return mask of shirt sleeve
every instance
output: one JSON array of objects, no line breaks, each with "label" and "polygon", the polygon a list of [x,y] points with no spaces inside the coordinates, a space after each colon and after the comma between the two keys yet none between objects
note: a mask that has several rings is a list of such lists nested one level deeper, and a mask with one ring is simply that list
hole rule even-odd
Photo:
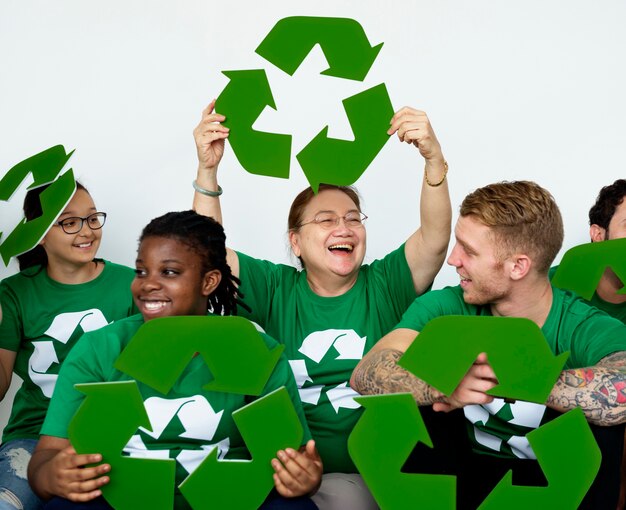
[{"label": "shirt sleeve", "polygon": [[104,380],[100,368],[100,364],[91,338],[97,335],[98,331],[84,334],[70,352],[62,366],[56,383],[54,392],[40,434],[64,438],[68,438],[68,426],[85,397],[83,393],[75,388],[75,384],[100,382]]},{"label": "shirt sleeve", "polygon": [[[247,318],[259,324],[260,326],[265,328],[269,318],[272,303],[276,289],[280,283],[283,269],[288,267],[263,260],[259,260],[239,252],[237,252],[240,267],[239,278],[241,281],[240,290],[243,295],[243,302],[252,310],[249,312],[242,307],[238,307],[238,314]],[[291,268],[295,272],[295,268]]]},{"label": "shirt sleeve", "polygon": [[371,263],[368,270],[372,272],[372,277],[378,286],[384,287],[389,294],[390,303],[398,317],[402,315],[417,296],[414,286],[410,269],[407,262],[405,252],[405,243],[398,248],[391,252],[384,257]]},{"label": "shirt sleeve", "polygon": [[0,285],[0,348],[16,352],[19,350],[23,334],[22,319],[19,305],[17,297],[14,292],[6,283],[2,282]]},{"label": "shirt sleeve", "polygon": [[419,332],[431,320],[437,317],[445,315],[463,315],[467,314],[468,308],[463,301],[462,290],[458,287],[448,287],[443,289],[429,292],[419,297],[411,304],[402,317],[401,322],[393,329],[405,328],[414,330]]}]

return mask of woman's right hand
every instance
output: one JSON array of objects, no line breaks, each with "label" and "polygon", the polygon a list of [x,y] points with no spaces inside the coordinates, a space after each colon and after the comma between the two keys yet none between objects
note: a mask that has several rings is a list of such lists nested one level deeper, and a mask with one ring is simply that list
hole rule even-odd
[{"label": "woman's right hand", "polygon": [[110,471],[110,465],[105,463],[94,466],[86,467],[86,465],[99,463],[103,460],[101,454],[77,454],[73,446],[69,446],[56,453],[46,464],[41,466],[39,474],[47,479],[46,492],[76,502],[82,502],[89,501],[98,497],[102,494],[100,488],[111,480],[106,474]]},{"label": "woman's right hand", "polygon": [[199,175],[203,172],[216,172],[218,165],[221,160],[224,153],[225,139],[229,134],[229,129],[221,124],[225,119],[224,116],[214,112],[215,99],[202,111],[202,118],[200,122],[193,132],[196,145],[197,153],[199,164],[198,171]]}]

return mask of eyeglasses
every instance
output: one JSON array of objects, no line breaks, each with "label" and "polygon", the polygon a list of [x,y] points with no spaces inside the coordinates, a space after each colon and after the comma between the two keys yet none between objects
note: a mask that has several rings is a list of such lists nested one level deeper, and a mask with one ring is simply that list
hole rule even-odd
[{"label": "eyeglasses", "polygon": [[83,227],[84,222],[86,222],[88,227],[92,230],[97,230],[102,228],[106,220],[107,214],[103,212],[97,212],[85,217],[69,217],[57,222],[55,225],[60,226],[66,234],[74,234],[80,232]]},{"label": "eyeglasses", "polygon": [[320,213],[311,221],[300,223],[299,227],[310,224],[314,224],[318,225],[324,229],[330,229],[338,227],[342,219],[346,227],[353,228],[358,228],[363,227],[363,223],[368,217],[367,215],[357,212],[351,212],[342,217],[341,217],[335,213],[329,212],[327,213]]}]

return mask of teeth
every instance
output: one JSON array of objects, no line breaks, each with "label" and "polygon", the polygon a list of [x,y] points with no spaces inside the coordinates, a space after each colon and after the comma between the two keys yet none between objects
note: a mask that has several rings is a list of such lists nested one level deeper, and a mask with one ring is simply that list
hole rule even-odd
[{"label": "teeth", "polygon": [[143,303],[145,308],[149,311],[157,311],[165,307],[166,303],[163,301],[144,301]]},{"label": "teeth", "polygon": [[350,252],[353,251],[353,246],[349,244],[335,244],[335,245],[328,246],[330,250],[339,249],[346,250]]},{"label": "teeth", "polygon": [[90,242],[86,243],[82,243],[74,246],[76,246],[80,248],[86,248],[91,246],[93,244]]}]

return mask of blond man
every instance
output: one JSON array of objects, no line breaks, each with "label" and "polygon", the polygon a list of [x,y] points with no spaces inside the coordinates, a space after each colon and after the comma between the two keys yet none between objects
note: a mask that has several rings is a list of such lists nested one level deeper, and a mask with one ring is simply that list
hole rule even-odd
[{"label": "blond man", "polygon": [[[462,409],[467,419],[474,464],[466,471],[472,482],[459,485],[472,488],[460,502],[468,508],[477,506],[499,479],[501,471],[515,465],[536,466],[536,457],[524,436],[547,419],[546,406],[561,413],[580,406],[591,424],[610,425],[626,421],[626,395],[622,389],[626,380],[626,325],[588,305],[571,293],[552,287],[548,278],[548,270],[562,244],[563,226],[560,212],[552,196],[537,184],[525,181],[495,183],[478,189],[464,198],[455,230],[456,243],[447,261],[456,268],[461,281],[459,286],[431,292],[417,299],[409,308],[396,328],[380,340],[353,371],[351,387],[362,394],[411,392],[419,405],[432,405],[435,410]],[[510,403],[490,396],[485,393],[498,383],[484,353],[480,355],[457,389],[447,397],[395,364],[428,321],[443,315],[463,315],[525,317],[539,325],[554,355],[570,350],[570,356],[545,405],[518,402]],[[493,481],[486,475],[491,472]]]}]

